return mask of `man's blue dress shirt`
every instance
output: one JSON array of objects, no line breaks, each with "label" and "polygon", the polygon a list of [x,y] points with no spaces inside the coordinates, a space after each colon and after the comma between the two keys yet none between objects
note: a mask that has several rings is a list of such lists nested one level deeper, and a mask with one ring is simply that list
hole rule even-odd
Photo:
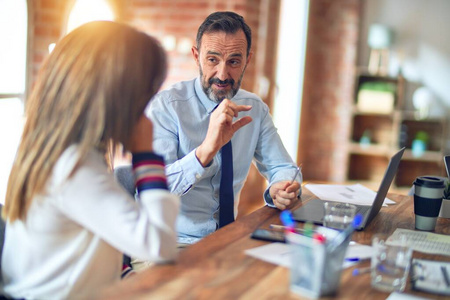
[{"label": "man's blue dress shirt", "polygon": [[[170,191],[175,194],[181,196],[181,204],[180,211],[177,221],[177,228],[180,243],[193,243],[218,229],[219,194],[221,171],[221,159],[220,152],[215,156],[212,163],[204,169],[195,156],[195,150],[203,141],[206,135],[209,123],[210,115],[217,104],[209,99],[203,91],[199,77],[189,81],[180,82],[156,95],[147,109],[147,113],[154,125],[154,152],[164,156],[166,167],[166,174]],[[269,181],[269,185],[278,181],[291,180],[296,171],[296,166],[284,147],[271,118],[268,107],[261,99],[254,94],[241,89],[231,100],[239,105],[252,105],[251,111],[240,112],[238,118],[248,115],[252,117],[253,121],[236,132],[232,138],[233,152],[233,167],[234,211],[236,217],[239,200],[239,196],[249,171],[252,160],[261,174]],[[267,188],[264,194],[264,199],[268,206],[274,206]],[[302,177],[300,173],[296,180],[301,183]]]}]

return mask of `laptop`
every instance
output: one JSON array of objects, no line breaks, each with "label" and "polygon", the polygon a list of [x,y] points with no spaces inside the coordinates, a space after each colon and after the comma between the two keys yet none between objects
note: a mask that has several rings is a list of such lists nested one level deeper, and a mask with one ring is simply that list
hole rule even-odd
[{"label": "laptop", "polygon": [[[357,212],[363,216],[363,219],[359,227],[355,228],[358,230],[363,230],[379,212],[382,206],[386,196],[397,170],[405,148],[401,148],[397,153],[392,156],[374,200],[371,206],[359,205],[355,205],[357,208]],[[335,201],[327,201],[316,198],[314,198],[292,212],[293,218],[294,220],[302,222],[312,222],[319,225],[323,225],[324,209],[324,202],[337,202]]]}]

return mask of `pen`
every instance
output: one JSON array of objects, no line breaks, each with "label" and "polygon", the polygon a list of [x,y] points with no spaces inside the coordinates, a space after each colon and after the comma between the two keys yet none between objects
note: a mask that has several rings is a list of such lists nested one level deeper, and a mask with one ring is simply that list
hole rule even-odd
[{"label": "pen", "polygon": [[289,210],[285,210],[280,213],[280,218],[283,224],[286,228],[286,230],[291,231],[289,232],[294,232],[295,225],[295,221],[294,221],[291,213]]},{"label": "pen", "polygon": [[324,244],[326,241],[326,237],[321,234],[314,232],[313,234],[313,229],[311,228],[302,229],[302,228],[284,226],[282,225],[271,224],[268,226],[272,229],[276,229],[289,230],[290,232],[301,233],[306,236],[311,237],[320,244]]},{"label": "pen", "polygon": [[368,267],[364,268],[357,268],[352,271],[352,275],[355,276],[362,274],[368,273],[370,272],[372,268],[371,267]]},{"label": "pen", "polygon": [[290,184],[294,184],[293,183],[298,175],[300,171],[302,164],[301,164],[297,167],[296,172],[291,181]]},{"label": "pen", "polygon": [[333,252],[339,245],[341,245],[344,240],[352,234],[355,229],[356,228],[361,224],[362,220],[362,216],[361,214],[357,214],[354,218],[352,224],[338,234],[327,246],[327,253]]},{"label": "pen", "polygon": [[351,257],[349,258],[345,258],[345,261],[352,262],[359,262],[361,259],[357,257]]},{"label": "pen", "polygon": [[322,234],[316,232],[313,234],[313,238],[316,243],[321,244],[325,244],[326,242],[326,237]]},{"label": "pen", "polygon": [[349,257],[344,259],[346,260],[344,261],[353,262],[360,262],[371,259],[371,257],[362,258],[356,257]]},{"label": "pen", "polygon": [[304,232],[304,229],[295,227],[293,228],[281,225],[271,224],[268,226],[273,229],[278,229],[283,230],[292,229],[296,232]]},{"label": "pen", "polygon": [[313,224],[310,222],[306,222],[304,226],[304,235],[308,237],[313,237]]},{"label": "pen", "polygon": [[441,266],[441,270],[446,284],[448,288],[450,285],[450,281],[449,276],[447,270],[445,266]]}]

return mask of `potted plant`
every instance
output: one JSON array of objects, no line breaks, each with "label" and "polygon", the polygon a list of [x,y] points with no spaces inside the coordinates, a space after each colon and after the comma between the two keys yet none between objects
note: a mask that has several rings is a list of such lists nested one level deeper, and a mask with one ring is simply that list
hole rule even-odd
[{"label": "potted plant", "polygon": [[443,199],[440,212],[439,217],[448,218],[450,218],[450,181],[448,180],[447,180],[445,189],[444,190],[443,195]]}]

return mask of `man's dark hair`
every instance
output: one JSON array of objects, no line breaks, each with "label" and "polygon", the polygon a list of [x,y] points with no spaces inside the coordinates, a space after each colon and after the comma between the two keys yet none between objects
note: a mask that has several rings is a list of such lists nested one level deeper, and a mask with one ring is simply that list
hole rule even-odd
[{"label": "man's dark hair", "polygon": [[205,20],[199,27],[196,39],[197,47],[200,51],[201,41],[202,37],[204,33],[216,32],[235,33],[242,29],[246,37],[247,43],[247,56],[249,55],[251,47],[251,31],[250,27],[246,24],[243,17],[233,12],[226,11],[224,12],[215,12],[209,15]]}]

